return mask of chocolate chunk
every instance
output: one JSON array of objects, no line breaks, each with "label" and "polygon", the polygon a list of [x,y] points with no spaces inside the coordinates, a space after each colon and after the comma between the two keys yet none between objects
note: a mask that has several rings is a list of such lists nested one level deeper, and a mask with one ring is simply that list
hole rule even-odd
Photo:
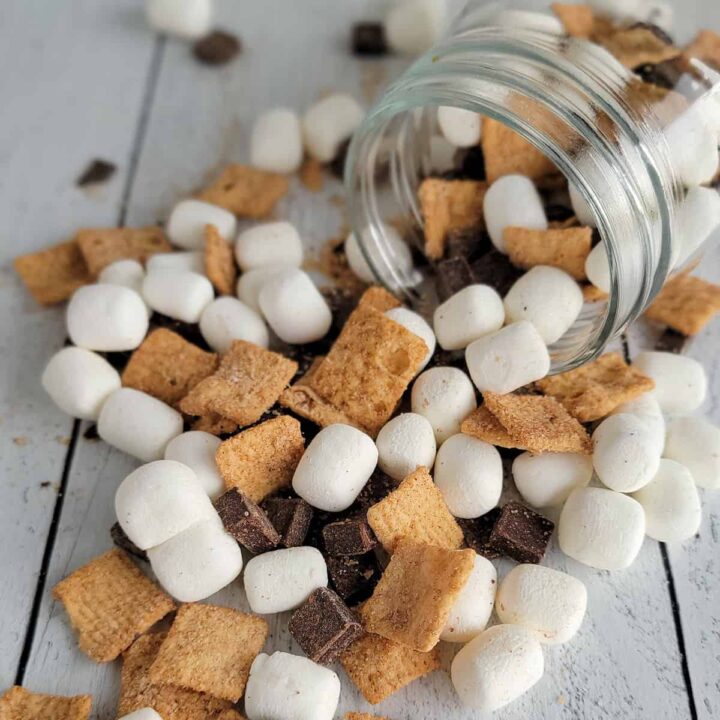
[{"label": "chocolate chunk", "polygon": [[313,515],[313,509],[308,503],[299,498],[279,498],[275,497],[264,500],[261,506],[270,521],[279,535],[280,543],[285,547],[296,547],[303,544],[307,535]]},{"label": "chocolate chunk", "polygon": [[241,41],[235,36],[227,32],[216,30],[196,42],[193,47],[193,54],[197,60],[205,64],[212,65],[220,65],[225,64],[232,60],[241,50]]},{"label": "chocolate chunk", "polygon": [[493,286],[500,295],[504,296],[517,279],[523,274],[522,270],[512,265],[507,256],[493,249],[471,265],[472,271],[476,282]]},{"label": "chocolate chunk", "polygon": [[546,218],[550,222],[564,222],[574,216],[574,212],[572,208],[561,204],[551,204],[545,207]]},{"label": "chocolate chunk", "polygon": [[489,559],[494,559],[500,557],[501,553],[491,546],[489,542],[492,531],[501,513],[500,508],[494,508],[487,513],[475,519],[458,519],[458,523],[462,528],[466,544],[477,553]]},{"label": "chocolate chunk", "polygon": [[308,657],[315,662],[322,664],[330,664],[356,640],[363,632],[362,627],[353,613],[336,593],[327,588],[318,588],[308,598],[292,615],[289,622],[289,631]]},{"label": "chocolate chunk", "polygon": [[373,552],[362,556],[350,557],[330,557],[326,558],[329,578],[331,583],[340,597],[347,601],[360,602],[370,597],[380,578],[381,574]]},{"label": "chocolate chunk", "polygon": [[[337,337],[351,314],[357,306],[358,302],[358,297],[357,293],[341,287],[328,287],[321,289],[321,293],[327,302],[332,314],[332,323],[330,331],[328,334],[331,337]],[[342,249],[342,245],[338,246]]]},{"label": "chocolate chunk", "polygon": [[444,350],[438,346],[427,367],[455,367],[464,371],[466,370],[464,350],[458,351],[452,351]]},{"label": "chocolate chunk", "polygon": [[159,327],[166,328],[179,335],[189,342],[193,343],[202,349],[208,351],[212,350],[206,342],[199,329],[199,324],[192,324],[179,321],[159,313],[153,313],[151,320],[151,329]]},{"label": "chocolate chunk", "polygon": [[328,165],[330,171],[335,177],[341,180],[343,179],[346,159],[351,139],[349,138],[342,142],[338,148],[336,155]]},{"label": "chocolate chunk", "polygon": [[388,53],[387,44],[385,38],[383,25],[379,22],[359,22],[354,24],[352,29],[351,44],[353,54],[361,56],[382,56]]},{"label": "chocolate chunk", "polygon": [[676,61],[670,60],[655,64],[646,63],[634,68],[633,72],[639,76],[642,81],[665,89],[672,90],[678,83],[682,74],[682,70]]},{"label": "chocolate chunk", "polygon": [[117,351],[115,352],[110,352],[100,353],[107,361],[111,365],[119,372],[122,372],[129,361],[133,351]]},{"label": "chocolate chunk", "polygon": [[467,149],[459,150],[456,154],[455,158],[456,162],[459,167],[460,176],[464,179],[481,180],[486,180],[486,175],[484,155],[481,146],[478,145]]},{"label": "chocolate chunk", "polygon": [[493,249],[489,234],[476,228],[471,229],[457,230],[448,232],[446,238],[446,258],[452,258],[461,257],[469,263],[481,257]]},{"label": "chocolate chunk", "polygon": [[669,352],[679,354],[683,352],[689,339],[684,335],[668,327],[658,338],[655,344],[655,351]]},{"label": "chocolate chunk", "polygon": [[368,481],[361,491],[357,498],[356,503],[362,510],[366,510],[384,498],[397,488],[398,483],[391,478],[377,467]]},{"label": "chocolate chunk", "polygon": [[517,502],[510,502],[503,506],[500,514],[491,531],[488,543],[494,550],[521,563],[539,563],[543,558],[554,529],[554,523],[531,509]]},{"label": "chocolate chunk", "polygon": [[100,159],[95,159],[90,162],[86,168],[76,180],[76,186],[81,187],[103,183],[112,177],[116,171],[116,166],[111,162]]},{"label": "chocolate chunk", "polygon": [[463,257],[454,257],[439,262],[437,266],[437,271],[435,282],[437,292],[440,302],[443,302],[453,295],[469,285],[473,284],[476,280],[468,263]]},{"label": "chocolate chunk", "polygon": [[148,560],[146,551],[142,550],[135,545],[126,534],[118,522],[116,522],[110,529],[110,533],[113,543],[118,547],[137,558],[144,561]]},{"label": "chocolate chunk", "polygon": [[262,553],[276,548],[280,543],[280,535],[261,508],[237,489],[232,488],[218,498],[214,505],[227,531],[231,535],[242,545],[254,553]]},{"label": "chocolate chunk", "polygon": [[350,556],[361,555],[373,549],[378,542],[365,518],[356,516],[328,524],[323,529],[323,536],[326,552],[333,556]]},{"label": "chocolate chunk", "polygon": [[99,436],[97,427],[97,423],[91,423],[87,428],[83,434],[84,439],[92,441],[99,440]]}]

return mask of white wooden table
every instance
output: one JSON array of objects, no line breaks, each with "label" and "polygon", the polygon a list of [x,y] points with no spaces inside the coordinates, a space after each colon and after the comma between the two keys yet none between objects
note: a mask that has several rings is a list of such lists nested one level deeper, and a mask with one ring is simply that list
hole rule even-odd
[{"label": "white wooden table", "polygon": [[[228,0],[220,3],[219,24],[241,35],[245,48],[241,59],[221,69],[197,65],[185,43],[155,37],[144,24],[140,0],[63,0],[6,0],[0,4],[0,253],[0,570],[0,691],[17,682],[37,691],[94,694],[94,719],[115,718],[119,665],[97,666],[79,652],[61,607],[52,601],[49,591],[67,573],[111,546],[108,530],[114,520],[112,502],[117,483],[137,465],[131,458],[83,435],[85,424],[73,422],[53,407],[38,385],[42,366],[64,340],[63,311],[39,309],[21,287],[9,266],[13,256],[63,240],[79,226],[152,223],[163,218],[174,201],[203,182],[209,170],[231,160],[246,161],[249,126],[259,111],[281,104],[301,110],[326,90],[343,88],[369,104],[380,85],[403,70],[403,60],[359,61],[346,52],[351,22],[380,16],[380,3],[366,0]],[[499,718],[715,718],[720,716],[720,494],[704,493],[703,525],[697,538],[672,547],[647,540],[633,568],[616,573],[597,572],[566,559],[554,548],[547,562],[580,577],[589,587],[589,614],[576,641],[546,651],[546,676],[532,692],[500,713]],[[456,705],[447,673],[437,672],[392,697],[375,710],[396,720],[476,718]],[[309,242],[318,245],[340,231],[344,218],[328,197],[341,191],[333,182],[318,196],[296,187],[279,211],[298,225]],[[706,411],[720,422],[720,322],[691,344],[690,354],[703,360],[712,380]],[[97,156],[116,162],[120,170],[107,185],[91,193],[75,188],[74,180],[89,160]],[[345,679],[340,711],[371,709]],[[283,619],[272,624],[271,648],[293,649]],[[242,591],[236,585],[211,600],[243,607]],[[631,354],[642,345],[639,331],[627,341]],[[719,255],[705,269],[720,279]],[[714,27],[720,27],[720,10],[713,0],[706,1],[716,15]],[[679,24],[692,25],[692,2]]]}]

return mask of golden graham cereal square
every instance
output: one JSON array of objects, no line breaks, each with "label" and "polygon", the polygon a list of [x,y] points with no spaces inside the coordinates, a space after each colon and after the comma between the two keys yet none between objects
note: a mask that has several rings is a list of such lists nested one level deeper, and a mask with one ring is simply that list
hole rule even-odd
[{"label": "golden graham cereal square", "polygon": [[688,274],[680,274],[668,281],[644,314],[647,318],[667,326],[687,336],[697,335],[720,310],[720,286]]},{"label": "golden graham cereal square", "polygon": [[89,720],[93,698],[88,695],[72,696],[72,697],[33,693],[22,687],[14,686],[5,692],[0,698],[0,719],[5,720]]},{"label": "golden graham cereal square", "polygon": [[157,226],[150,226],[141,228],[86,228],[77,232],[75,239],[85,260],[90,273],[95,277],[108,265],[120,259],[132,259],[144,262],[153,254],[161,252],[169,252],[173,249],[168,240],[163,229]]},{"label": "golden graham cereal square", "polygon": [[204,234],[204,259],[205,273],[219,294],[234,296],[237,271],[232,247],[219,233],[215,225],[207,225]]}]

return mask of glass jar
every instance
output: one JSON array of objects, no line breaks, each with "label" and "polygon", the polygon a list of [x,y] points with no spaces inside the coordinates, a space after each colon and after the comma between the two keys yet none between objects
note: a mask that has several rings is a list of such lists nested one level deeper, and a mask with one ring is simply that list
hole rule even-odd
[{"label": "glass jar", "polygon": [[[707,203],[707,178],[687,178],[682,165],[698,161],[691,153],[707,156],[707,138],[678,142],[675,136],[701,128],[715,138],[710,147],[716,161],[720,133],[720,75],[707,63],[682,55],[671,61],[629,69],[594,40],[569,36],[553,14],[527,13],[520,4],[469,1],[458,10],[446,36],[416,61],[371,110],[351,142],[345,177],[351,223],[363,254],[377,279],[426,315],[438,303],[432,278],[438,264],[415,252],[412,266],[407,261],[407,249],[397,247],[397,224],[410,245],[422,249],[424,220],[417,192],[425,178],[434,174],[433,147],[438,136],[437,107],[454,106],[502,122],[549,158],[572,188],[574,211],[595,228],[595,238],[604,248],[607,299],[586,303],[573,326],[550,349],[553,373],[568,370],[593,358],[649,305],[670,274],[692,264],[720,218],[713,216],[720,201]],[[662,39],[659,27],[596,17],[595,28],[642,27]],[[664,73],[654,84],[642,82],[641,74]],[[697,179],[706,185],[701,191],[694,187]]]}]

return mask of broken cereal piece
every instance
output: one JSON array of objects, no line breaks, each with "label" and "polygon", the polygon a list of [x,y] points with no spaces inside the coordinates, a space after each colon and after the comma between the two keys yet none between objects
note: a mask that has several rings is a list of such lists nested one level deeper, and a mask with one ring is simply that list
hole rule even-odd
[{"label": "broken cereal piece", "polygon": [[274,404],[297,370],[297,363],[286,358],[279,354],[242,340],[235,340],[221,359],[219,367],[215,373],[199,382],[178,404],[183,413],[198,416],[215,413],[236,422],[241,426],[247,426],[257,421]]},{"label": "broken cereal piece", "polygon": [[699,32],[690,44],[685,48],[684,55],[688,58],[698,58],[712,65],[717,69],[720,69],[720,35],[712,30],[704,29]]},{"label": "broken cereal piece", "polygon": [[677,57],[682,53],[679,49],[658,36],[658,34],[648,27],[640,24],[618,30],[607,37],[602,38],[600,42],[616,59],[628,68],[633,69],[646,63],[657,64]]},{"label": "broken cereal piece", "polygon": [[277,203],[287,192],[289,185],[286,175],[263,171],[246,165],[232,164],[225,168],[216,180],[198,194],[199,199],[222,207],[239,216],[257,219],[262,219],[268,217]]},{"label": "broken cereal piece", "polygon": [[300,498],[268,498],[260,505],[280,537],[280,543],[285,547],[297,547],[303,545],[313,517],[313,508],[305,501]]},{"label": "broken cereal piece", "polygon": [[181,606],[169,631],[151,665],[149,676],[152,683],[176,686],[236,703],[243,694],[253,660],[261,652],[268,633],[268,624],[263,618],[225,607],[194,603]]},{"label": "broken cereal piece", "polygon": [[609,294],[593,285],[588,283],[581,285],[584,301],[589,303],[608,300]]},{"label": "broken cereal piece", "polygon": [[461,432],[499,447],[511,449],[517,448],[527,450],[519,441],[510,436],[510,435],[500,422],[490,411],[487,406],[483,404],[471,413],[461,424]]},{"label": "broken cereal piece", "polygon": [[250,551],[257,554],[271,550],[277,547],[280,542],[280,536],[262,509],[236,488],[231,488],[217,499],[215,506],[226,530],[236,540]]},{"label": "broken cereal piece", "polygon": [[543,558],[554,529],[554,523],[531,509],[517,502],[509,502],[503,506],[493,526],[488,542],[489,546],[499,554],[509,557],[520,563],[539,563]]},{"label": "broken cereal piece", "polygon": [[720,287],[700,278],[687,274],[682,274],[676,276],[667,282],[645,313],[647,318],[665,325],[687,336],[693,336],[700,332],[705,326],[720,310]]},{"label": "broken cereal piece", "polygon": [[591,5],[583,3],[579,4],[552,3],[551,8],[555,15],[559,18],[568,34],[573,37],[588,38],[593,34],[594,26],[594,13]]},{"label": "broken cereal piece", "polygon": [[247,430],[221,443],[216,454],[216,461],[227,489],[237,488],[255,503],[259,503],[266,497],[283,488],[290,486],[294,472],[304,451],[304,442],[299,421],[288,416],[279,416]]},{"label": "broken cereal piece", "polygon": [[431,672],[440,668],[440,659],[436,648],[429,652],[420,652],[375,634],[367,633],[359,639],[341,656],[340,661],[349,678],[369,703],[377,704],[405,686]]},{"label": "broken cereal piece", "polygon": [[69,241],[44,250],[19,256],[13,262],[14,268],[29,292],[40,305],[52,305],[68,299],[76,289],[93,281],[76,241]]},{"label": "broken cereal piece", "polygon": [[176,405],[184,397],[202,380],[213,374],[217,369],[219,358],[215,353],[205,351],[173,332],[164,328],[159,328],[150,333],[131,356],[122,374],[122,386],[142,391],[172,406]]},{"label": "broken cereal piece", "polygon": [[363,516],[355,516],[327,524],[323,528],[322,532],[325,548],[328,555],[335,556],[347,556],[362,555],[376,547],[377,541],[370,527]]},{"label": "broken cereal piece", "polygon": [[133,259],[143,262],[152,255],[159,252],[171,252],[172,248],[163,229],[157,226],[150,226],[141,228],[89,228],[78,231],[74,237],[84,258],[91,276],[95,277],[108,265],[120,259]]},{"label": "broken cereal piece", "polygon": [[472,571],[475,554],[473,550],[449,550],[404,538],[397,545],[394,553],[372,596],[362,607],[360,611],[366,630],[407,646],[421,652],[428,652],[436,645],[454,603]]},{"label": "broken cereal piece", "polygon": [[173,600],[138,569],[125,553],[118,549],[113,549],[98,557],[71,574],[54,587],[53,596],[63,604],[73,626],[77,632],[79,647],[91,658],[97,662],[107,662],[115,659],[132,644],[136,636],[142,634],[175,608]]},{"label": "broken cereal piece", "polygon": [[14,686],[6,691],[0,698],[0,719],[5,720],[89,720],[92,704],[92,699],[91,695],[67,696],[33,693],[20,686]]},{"label": "broken cereal piece", "polygon": [[214,225],[207,225],[204,234],[204,259],[205,273],[218,293],[222,295],[234,295],[237,272],[233,251],[231,246],[220,234]]}]

